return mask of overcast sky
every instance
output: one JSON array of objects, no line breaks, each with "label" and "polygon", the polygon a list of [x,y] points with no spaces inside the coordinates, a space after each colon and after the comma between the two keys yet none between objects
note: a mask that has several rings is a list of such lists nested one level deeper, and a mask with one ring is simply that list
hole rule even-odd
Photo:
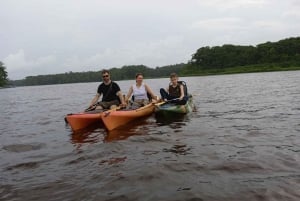
[{"label": "overcast sky", "polygon": [[97,71],[104,68],[121,67],[125,65],[132,65],[143,64],[149,67],[154,67],[187,62],[198,49],[204,46],[213,46],[226,44],[243,45],[255,45],[269,41],[273,42],[286,38],[300,36],[300,0],[0,0],[0,60],[5,64],[8,75],[11,80],[22,79],[29,75],[52,74],[68,72]]}]

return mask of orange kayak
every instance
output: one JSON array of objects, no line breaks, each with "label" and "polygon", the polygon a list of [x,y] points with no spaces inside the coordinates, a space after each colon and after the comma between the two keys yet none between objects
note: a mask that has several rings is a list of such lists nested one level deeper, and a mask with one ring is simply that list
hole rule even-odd
[{"label": "orange kayak", "polygon": [[101,117],[103,122],[105,126],[109,131],[126,124],[127,123],[136,119],[150,115],[154,112],[155,106],[155,105],[151,103],[147,105],[146,106],[131,110],[122,110],[108,111],[101,113]]},{"label": "orange kayak", "polygon": [[100,111],[82,112],[83,113],[70,114],[66,115],[65,119],[66,121],[71,127],[73,131],[77,131],[85,128],[101,120],[101,113],[103,112],[101,109]]}]

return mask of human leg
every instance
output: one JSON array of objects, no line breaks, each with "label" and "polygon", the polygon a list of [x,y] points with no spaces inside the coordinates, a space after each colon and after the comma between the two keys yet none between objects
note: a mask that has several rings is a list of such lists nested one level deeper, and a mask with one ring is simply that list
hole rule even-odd
[{"label": "human leg", "polygon": [[97,107],[102,107],[102,109],[111,109],[118,106],[120,104],[118,100],[115,100],[111,101],[106,101],[98,102]]},{"label": "human leg", "polygon": [[185,105],[187,103],[188,99],[187,95],[186,97],[185,95],[182,100],[174,100],[174,103],[177,105]]},{"label": "human leg", "polygon": [[103,110],[103,107],[100,105],[98,105],[94,108],[97,110]]},{"label": "human leg", "polygon": [[172,99],[168,93],[164,88],[161,88],[160,91],[161,96],[163,100],[168,100]]},{"label": "human leg", "polygon": [[110,109],[114,109],[117,108],[117,105],[112,105],[111,104]]}]

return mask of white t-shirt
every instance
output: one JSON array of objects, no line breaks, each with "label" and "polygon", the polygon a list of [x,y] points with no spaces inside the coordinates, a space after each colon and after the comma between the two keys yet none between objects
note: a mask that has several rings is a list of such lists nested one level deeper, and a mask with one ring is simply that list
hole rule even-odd
[{"label": "white t-shirt", "polygon": [[134,100],[148,99],[147,94],[147,93],[144,83],[141,83],[143,84],[139,87],[138,87],[135,85],[133,85],[133,92]]}]

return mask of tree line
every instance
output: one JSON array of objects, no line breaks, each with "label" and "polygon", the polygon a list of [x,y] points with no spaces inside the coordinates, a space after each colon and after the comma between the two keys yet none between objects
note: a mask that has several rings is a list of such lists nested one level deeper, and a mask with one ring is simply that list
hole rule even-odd
[{"label": "tree line", "polygon": [[3,62],[0,61],[0,87],[2,87],[6,85],[8,81],[6,67],[5,67]]},{"label": "tree line", "polygon": [[299,69],[300,65],[300,37],[296,37],[294,38],[290,38],[278,41],[279,42],[268,42],[260,44],[256,46],[247,46],[227,45],[211,47],[203,47],[197,50],[195,54],[193,54],[191,59],[183,70],[182,74],[190,74],[210,72],[225,72],[234,68],[239,69],[243,71],[260,71],[292,69]]},{"label": "tree line", "polygon": [[[175,72],[181,76],[214,74],[235,73],[287,70],[300,70],[300,37],[295,37],[293,38],[289,38],[275,42],[268,42],[260,44],[256,46],[244,46],[227,44],[220,46],[209,47],[209,46],[200,48],[193,54],[191,59],[186,63],[165,66],[153,68],[148,67],[144,65],[136,65],[124,66],[120,68],[113,68],[109,69],[113,80],[125,80],[134,79],[135,74],[139,72],[143,73],[146,78],[155,78],[168,77],[170,73]],[[60,74],[47,75],[29,76],[22,80],[9,81],[11,85],[19,86],[30,85],[60,84],[67,83],[90,82],[96,82],[101,81],[101,75],[100,71],[89,71],[87,72],[68,72]],[[7,74],[1,61],[0,72],[0,84],[2,80],[7,80]]]},{"label": "tree line", "polygon": [[[89,71],[87,72],[69,72],[61,74],[44,75],[32,76],[28,76],[22,80],[17,80],[10,82],[15,86],[27,86],[36,85],[59,84],[69,83],[92,82],[98,82],[102,79],[101,75],[101,71]],[[116,81],[119,80],[130,80],[135,79],[135,74],[138,72],[143,73],[145,78],[152,78],[165,77],[169,76],[173,71],[177,72],[181,70],[185,64],[178,64],[162,67],[156,67],[155,69],[142,65],[138,65],[124,66],[121,68],[113,68],[109,69],[111,74],[112,79]]]}]

